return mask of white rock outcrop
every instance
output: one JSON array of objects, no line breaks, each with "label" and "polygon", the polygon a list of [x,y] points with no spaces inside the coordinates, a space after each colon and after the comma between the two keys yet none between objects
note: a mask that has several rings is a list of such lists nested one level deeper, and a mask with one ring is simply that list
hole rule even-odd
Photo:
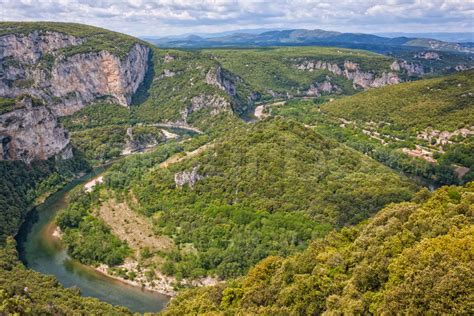
[{"label": "white rock outcrop", "polygon": [[[397,84],[401,82],[398,72],[400,72],[404,69],[411,74],[422,74],[422,68],[420,73],[419,66],[411,65],[412,64],[394,62],[391,66],[391,71],[385,71],[378,75],[370,71],[365,71],[361,70],[360,65],[347,59],[342,66],[337,64],[319,60],[314,61],[312,60],[300,60],[296,67],[300,70],[310,71],[321,70],[326,70],[337,76],[341,76],[352,81],[355,88],[362,88],[364,89],[377,87],[381,87],[386,85]],[[311,95],[316,95],[321,91],[314,88],[307,92]]]},{"label": "white rock outcrop", "polygon": [[59,125],[57,118],[51,110],[45,106],[33,106],[31,102],[24,102],[24,107],[4,114],[0,115],[0,160],[22,160],[28,163],[36,159],[44,160],[54,156],[60,157],[64,159],[72,158],[72,150],[69,141],[68,131]]},{"label": "white rock outcrop", "polygon": [[[107,51],[81,53],[66,57],[56,50],[69,46],[81,44],[84,40],[60,33],[49,32],[42,35],[34,32],[27,35],[21,35],[11,34],[0,37],[0,96],[7,97],[15,97],[26,93],[40,99],[44,100],[54,111],[59,116],[71,114],[98,98],[109,98],[122,105],[126,106],[130,104],[132,95],[138,88],[145,76],[147,70],[150,48],[137,42],[132,46],[123,60]],[[54,57],[49,61],[50,65],[45,65],[45,61],[40,59],[46,54],[50,54]]]},{"label": "white rock outcrop", "polygon": [[196,183],[198,181],[204,178],[204,177],[198,174],[198,172],[199,166],[195,166],[191,171],[185,171],[179,172],[174,175],[174,180],[177,187],[181,187],[187,184],[189,188],[193,188],[193,187]]},{"label": "white rock outcrop", "polygon": [[[0,36],[0,97],[11,98],[28,95],[24,100],[30,100],[22,105],[17,105],[14,110],[0,115],[0,160],[23,160],[27,162],[38,159],[42,160],[55,156],[66,159],[72,157],[72,152],[67,131],[59,125],[57,117],[72,114],[92,102],[100,98],[110,99],[124,106],[129,106],[132,97],[144,79],[148,66],[151,48],[138,42],[132,45],[126,55],[120,58],[108,51],[89,52],[65,55],[62,49],[82,44],[88,40],[57,32],[44,32],[34,31],[28,34],[9,34]],[[32,104],[32,98],[40,101]]]}]

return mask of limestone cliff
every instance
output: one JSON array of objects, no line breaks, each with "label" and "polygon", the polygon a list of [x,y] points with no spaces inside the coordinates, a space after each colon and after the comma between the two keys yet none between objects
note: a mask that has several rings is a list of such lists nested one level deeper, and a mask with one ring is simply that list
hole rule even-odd
[{"label": "limestone cliff", "polygon": [[379,87],[387,85],[400,83],[401,80],[397,72],[393,71],[387,72],[382,72],[380,75],[370,71],[363,71],[358,63],[346,60],[342,66],[337,64],[319,60],[315,61],[305,60],[295,66],[300,70],[305,70],[309,71],[320,70],[326,70],[337,76],[341,76],[353,82],[354,88],[363,88],[363,89],[375,87]]},{"label": "limestone cliff", "polygon": [[7,97],[15,97],[26,93],[43,100],[50,106],[57,115],[70,115],[76,111],[97,98],[109,98],[125,106],[129,105],[132,96],[144,78],[147,68],[150,49],[143,44],[135,43],[123,60],[107,51],[83,53],[65,57],[61,52],[62,48],[82,44],[85,40],[60,33],[48,32],[41,34],[36,31],[26,35],[11,34],[0,37],[0,96]]},{"label": "limestone cliff", "polygon": [[215,86],[224,91],[231,96],[235,96],[237,92],[236,89],[235,78],[231,78],[231,76],[225,73],[221,67],[217,67],[209,70],[206,76],[206,82],[207,84]]},{"label": "limestone cliff", "polygon": [[25,98],[22,102],[20,107],[12,111],[6,113],[0,116],[0,160],[22,160],[28,163],[35,159],[40,159],[44,160],[57,155],[61,158],[67,159],[72,157],[72,150],[70,145],[68,132],[63,128],[59,124],[56,117],[49,108],[43,105],[37,105],[32,103],[31,99]]},{"label": "limestone cliff", "polygon": [[24,94],[41,101],[41,106],[26,105],[4,114],[0,115],[0,151],[1,159],[15,160],[20,159],[28,162],[35,159],[45,159],[58,154],[65,158],[70,157],[69,139],[66,131],[57,124],[57,116],[70,115],[97,99],[107,99],[128,107],[132,97],[144,79],[147,70],[150,48],[138,41],[132,43],[124,56],[119,57],[106,50],[95,51],[84,49],[65,53],[65,49],[86,44],[88,39],[51,31],[33,31],[29,33],[9,34],[0,36],[0,98],[18,98]]},{"label": "limestone cliff", "polygon": [[424,74],[424,70],[422,66],[418,64],[413,63],[409,63],[405,61],[396,61],[391,64],[391,70],[398,72],[403,71],[409,76],[420,76]]},{"label": "limestone cliff", "polygon": [[[214,115],[224,111],[232,110],[238,115],[243,115],[251,106],[252,108],[254,103],[261,95],[256,91],[251,91],[252,89],[247,86],[247,89],[241,89],[238,92],[237,85],[241,88],[247,84],[239,77],[232,73],[223,69],[220,65],[209,70],[206,75],[205,80],[208,85],[214,86],[225,92],[225,93],[230,101],[225,106],[225,100],[221,97],[218,102],[215,101],[209,104],[213,104],[211,114]],[[248,90],[252,92],[246,94],[241,90]]]}]

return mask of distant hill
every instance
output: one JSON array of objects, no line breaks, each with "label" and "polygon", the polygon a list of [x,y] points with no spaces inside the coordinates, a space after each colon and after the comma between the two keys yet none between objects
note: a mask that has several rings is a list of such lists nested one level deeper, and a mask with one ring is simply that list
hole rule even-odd
[{"label": "distant hill", "polygon": [[392,32],[388,32],[386,33],[375,33],[375,35],[386,37],[400,37],[405,36],[403,37],[420,38],[430,38],[442,41],[451,42],[463,43],[474,42],[474,32],[438,32],[416,33]]},{"label": "distant hill", "polygon": [[368,34],[358,33],[342,33],[317,29],[313,30],[301,29],[291,29],[289,30],[280,30],[268,31],[257,34],[240,31],[230,34],[225,34],[222,36],[214,36],[204,35],[198,38],[195,36],[183,38],[147,38],[147,40],[156,45],[163,47],[199,48],[210,47],[226,47],[239,46],[248,47],[271,46],[305,46],[309,45],[326,46],[333,46],[351,48],[366,49],[379,52],[384,52],[396,50],[430,49],[442,51],[469,53],[474,53],[474,49],[470,45],[454,42],[447,42],[436,39],[428,38],[400,36],[402,37],[386,37]]}]

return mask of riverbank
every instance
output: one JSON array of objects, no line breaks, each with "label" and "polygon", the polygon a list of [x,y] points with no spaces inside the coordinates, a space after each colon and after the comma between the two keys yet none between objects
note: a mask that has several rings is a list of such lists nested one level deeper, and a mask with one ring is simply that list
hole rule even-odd
[{"label": "riverbank", "polygon": [[[101,264],[98,266],[85,266],[107,277],[128,285],[139,288],[146,291],[158,293],[172,298],[178,294],[178,286],[210,286],[218,284],[220,282],[217,278],[207,277],[196,280],[182,280],[179,284],[176,279],[176,278],[164,275],[160,271],[156,270],[153,271],[155,277],[151,280],[147,279],[146,272],[139,267],[139,262],[128,257],[123,264],[112,268],[105,264]],[[56,225],[53,230],[52,228],[47,228],[51,238],[55,239],[57,243],[61,242],[62,233]],[[133,272],[134,278],[132,279],[118,275],[119,271],[127,275]]]},{"label": "riverbank", "polygon": [[96,267],[92,267],[93,269],[102,274],[119,281],[129,285],[137,287],[145,290],[162,294],[167,296],[172,297],[176,296],[177,292],[175,288],[176,280],[173,278],[165,276],[163,274],[155,272],[157,278],[150,281],[147,280],[145,275],[139,271],[137,261],[128,260],[127,259],[125,263],[119,266],[115,267],[115,269],[125,269],[138,275],[132,280],[110,273],[110,271],[114,271],[108,265],[102,264]]},{"label": "riverbank", "polygon": [[120,280],[108,274],[103,273],[89,266],[84,265],[70,257],[61,241],[62,232],[56,228],[55,217],[58,212],[67,207],[68,203],[67,195],[74,187],[83,185],[92,178],[100,176],[100,172],[96,172],[67,184],[63,189],[53,194],[42,204],[37,206],[27,216],[17,236],[17,247],[20,259],[27,268],[44,274],[54,276],[64,288],[77,287],[83,296],[93,297],[111,304],[124,306],[135,312],[143,313],[148,312],[158,312],[164,308],[170,299],[170,295],[165,295],[160,292],[146,290],[139,285],[131,283],[126,280]]}]

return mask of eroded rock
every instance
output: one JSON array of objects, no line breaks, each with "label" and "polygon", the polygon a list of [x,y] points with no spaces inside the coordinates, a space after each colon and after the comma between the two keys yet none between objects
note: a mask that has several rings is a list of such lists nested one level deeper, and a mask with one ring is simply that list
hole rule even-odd
[{"label": "eroded rock", "polygon": [[[142,44],[136,42],[122,59],[107,51],[83,53],[67,56],[62,53],[62,48],[83,44],[85,39],[57,32],[43,32],[35,31],[28,34],[11,34],[0,36],[0,97],[17,98],[26,94],[29,101],[9,112],[0,115],[0,160],[22,160],[28,162],[38,159],[47,159],[53,156],[65,159],[71,158],[72,154],[67,131],[59,125],[57,117],[72,114],[89,103],[101,98],[107,98],[127,107],[130,103],[132,96],[143,80],[147,70],[150,48]],[[32,103],[32,98],[40,101]]]},{"label": "eroded rock", "polygon": [[196,183],[198,181],[204,178],[204,177],[198,174],[198,172],[199,166],[195,166],[191,171],[185,171],[179,172],[174,175],[174,180],[177,187],[181,187],[187,184],[189,188],[193,188],[193,187]]},{"label": "eroded rock", "polygon": [[[311,71],[318,70],[326,70],[337,76],[342,76],[353,82],[355,88],[362,88],[364,89],[374,87],[379,87],[392,84],[396,84],[402,82],[397,73],[391,72],[384,72],[378,76],[370,71],[361,71],[359,64],[348,60],[345,61],[341,68],[338,64],[322,61],[318,61],[304,60],[295,67],[301,70]],[[315,88],[309,93],[316,93]]]},{"label": "eroded rock", "polygon": [[[7,97],[15,97],[26,93],[43,100],[52,108],[57,115],[70,115],[92,101],[99,97],[107,97],[120,104],[125,106],[129,105],[133,94],[143,80],[147,69],[150,49],[146,46],[138,43],[134,44],[123,60],[107,51],[83,53],[67,57],[61,55],[59,49],[73,45],[79,45],[85,40],[61,33],[51,32],[41,33],[33,32],[27,35],[10,34],[0,37],[0,96]],[[46,54],[50,54],[52,58],[42,59]]]},{"label": "eroded rock", "polygon": [[25,101],[24,107],[0,115],[0,160],[21,160],[28,163],[36,159],[44,160],[57,155],[59,157],[63,159],[68,159],[72,157],[72,150],[69,141],[68,131],[59,125],[57,118],[51,110],[45,106],[33,106],[31,102]]},{"label": "eroded rock", "polygon": [[236,94],[236,88],[235,83],[233,78],[231,78],[225,74],[221,67],[217,67],[215,68],[211,68],[206,75],[205,79],[207,84],[215,86],[224,91],[229,95],[231,96],[235,96]]}]

